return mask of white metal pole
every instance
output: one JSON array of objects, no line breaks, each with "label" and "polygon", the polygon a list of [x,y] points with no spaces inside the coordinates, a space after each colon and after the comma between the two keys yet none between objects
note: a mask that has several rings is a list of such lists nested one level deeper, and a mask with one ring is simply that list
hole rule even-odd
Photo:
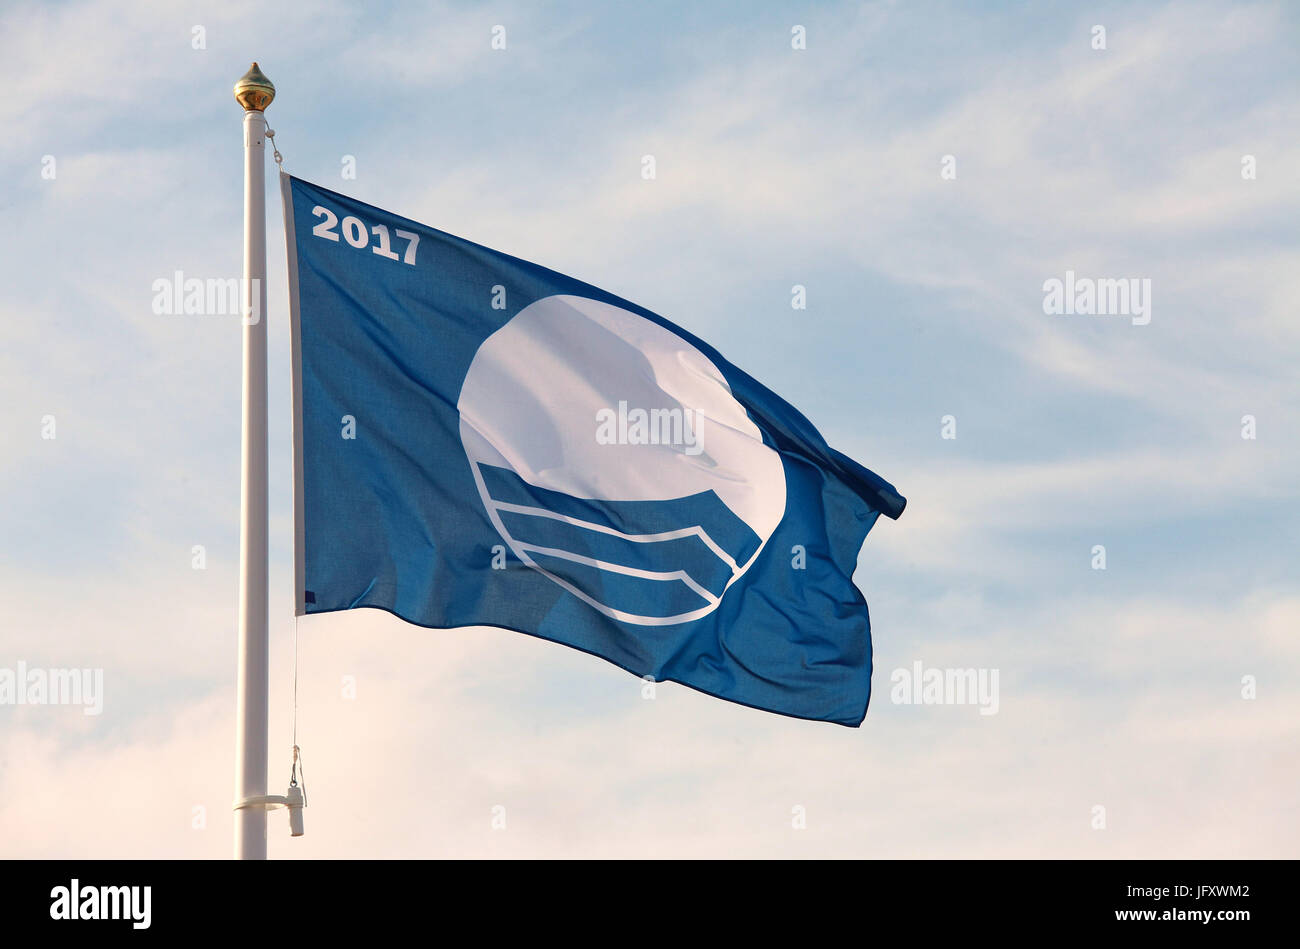
[{"label": "white metal pole", "polygon": [[[235,97],[244,108],[245,177],[244,186],[243,327],[240,590],[236,742],[236,799],[242,801],[267,794],[268,734],[268,499],[266,279],[264,148],[266,125],[264,110],[274,97],[274,88],[255,64],[235,86]],[[244,806],[234,810],[236,859],[265,859],[267,816],[263,806]]]}]

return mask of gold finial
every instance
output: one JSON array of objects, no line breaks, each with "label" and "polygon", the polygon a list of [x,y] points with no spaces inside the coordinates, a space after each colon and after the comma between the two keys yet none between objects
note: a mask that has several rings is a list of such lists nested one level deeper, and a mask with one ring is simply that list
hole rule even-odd
[{"label": "gold finial", "polygon": [[234,86],[234,97],[246,111],[263,111],[275,98],[275,88],[269,79],[262,72],[255,61],[249,69]]}]

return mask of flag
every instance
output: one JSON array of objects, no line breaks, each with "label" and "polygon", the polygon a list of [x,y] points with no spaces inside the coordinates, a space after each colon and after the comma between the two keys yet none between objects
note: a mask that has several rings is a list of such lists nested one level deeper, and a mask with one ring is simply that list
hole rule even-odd
[{"label": "flag", "polygon": [[907,503],[889,483],[829,446],[805,417],[692,334],[643,308],[567,276],[444,233],[291,176],[281,175],[288,249],[294,373],[295,572],[299,615],[375,606],[424,627],[496,626],[567,644],[656,681],[674,681],[723,699],[787,715],[855,726],[864,718],[870,694],[871,646],[867,604],[852,579],[861,545],[880,513],[896,519]]}]

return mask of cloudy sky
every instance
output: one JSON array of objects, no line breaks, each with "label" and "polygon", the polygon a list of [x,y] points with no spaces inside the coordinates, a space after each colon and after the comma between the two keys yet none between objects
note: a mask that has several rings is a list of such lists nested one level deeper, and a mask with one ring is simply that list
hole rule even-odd
[{"label": "cloudy sky", "polygon": [[[7,2],[0,13],[3,145],[0,149],[0,559],[0,667],[102,668],[104,710],[0,705],[0,856],[227,856],[231,850],[238,531],[240,330],[238,317],[155,314],[155,279],[237,277],[241,259],[242,130],[230,85],[257,59],[280,91],[267,115],[292,173],[605,288],[680,323],[803,410],[832,444],[890,480],[910,501],[901,521],[880,521],[863,548],[856,577],[872,608],[877,693],[862,729],[784,719],[663,684],[646,700],[641,681],[598,658],[494,628],[426,631],[372,610],[300,621],[299,726],[309,801],[306,838],[290,840],[282,813],[270,815],[270,856],[1282,857],[1300,852],[1300,584],[1298,436],[1300,15],[1285,3],[917,4],[461,4],[41,3]],[[274,192],[269,206],[272,555],[272,792],[287,784],[292,700],[287,324],[282,223]],[[999,709],[890,702],[890,674],[919,660],[925,667],[999,670]],[[1044,313],[1044,283],[1066,275],[1150,281],[1150,318]],[[807,287],[807,310],[791,309],[793,285]],[[642,179],[642,156],[655,155],[656,179]]]}]

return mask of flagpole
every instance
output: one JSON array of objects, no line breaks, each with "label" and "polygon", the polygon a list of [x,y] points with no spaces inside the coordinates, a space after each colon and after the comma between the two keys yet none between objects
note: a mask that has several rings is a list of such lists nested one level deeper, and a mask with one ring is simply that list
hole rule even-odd
[{"label": "flagpole", "polygon": [[[236,802],[266,795],[268,754],[268,503],[266,279],[264,142],[267,125],[264,110],[274,98],[275,88],[255,63],[234,87],[235,98],[244,109],[245,174],[244,179],[243,328],[240,581],[236,743]],[[263,806],[236,807],[234,855],[237,859],[265,859],[267,815]]]}]

